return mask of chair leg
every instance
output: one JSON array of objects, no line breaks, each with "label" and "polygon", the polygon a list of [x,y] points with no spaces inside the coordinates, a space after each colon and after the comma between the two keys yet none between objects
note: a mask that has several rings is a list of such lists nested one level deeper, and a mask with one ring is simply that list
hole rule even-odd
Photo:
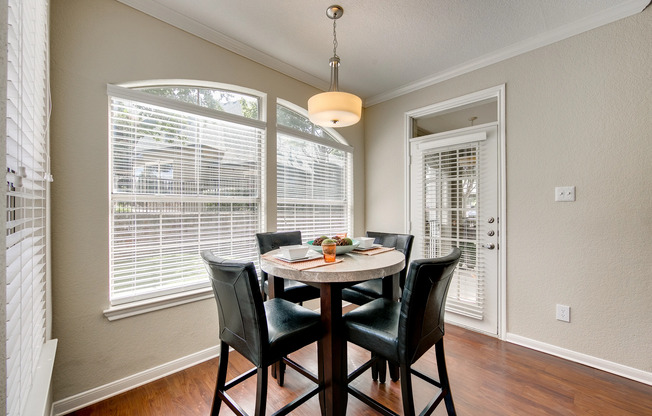
[{"label": "chair leg", "polygon": [[256,396],[255,413],[253,413],[257,416],[265,416],[266,405],[268,374],[267,367],[259,367],[257,371],[257,389]]},{"label": "chair leg", "polygon": [[217,416],[219,413],[222,401],[219,396],[218,392],[224,390],[226,379],[228,364],[229,346],[225,342],[221,342],[220,349],[221,347],[218,368],[217,379],[211,413],[212,416]]},{"label": "chair leg", "polygon": [[284,376],[286,368],[286,364],[282,360],[277,363],[278,365],[277,381],[279,386],[283,388],[284,380]]},{"label": "chair leg", "polygon": [[415,409],[413,397],[413,392],[411,380],[410,367],[408,364],[400,365],[400,378],[401,390],[403,406],[403,416],[415,416]]},{"label": "chair leg", "polygon": [[381,358],[375,364],[377,367],[378,375],[378,379],[380,383],[384,383],[386,382],[387,374],[387,362],[386,360]]},{"label": "chair leg", "polygon": [[455,416],[456,412],[454,406],[453,399],[446,367],[443,338],[435,344],[435,350],[439,377],[442,388],[445,392],[444,400],[447,410],[449,416]]},{"label": "chair leg", "polygon": [[[376,362],[372,364],[371,370],[372,374],[372,379],[373,381],[377,381],[378,379],[378,361],[376,361]],[[371,356],[372,359],[376,356],[372,353]]]},{"label": "chair leg", "polygon": [[389,361],[388,362],[389,371],[390,375],[390,379],[395,382],[399,380],[400,376],[400,369],[398,365]]}]

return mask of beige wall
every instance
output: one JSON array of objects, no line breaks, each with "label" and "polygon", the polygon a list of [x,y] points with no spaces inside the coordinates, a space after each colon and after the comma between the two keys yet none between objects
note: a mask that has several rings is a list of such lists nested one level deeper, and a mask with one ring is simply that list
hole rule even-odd
[{"label": "beige wall", "polygon": [[[642,13],[557,43],[369,108],[365,118],[366,162],[366,223],[368,228],[402,232],[406,214],[404,204],[405,170],[387,162],[404,154],[404,112],[505,83],[506,87],[507,251],[507,332],[648,372],[652,370],[652,169],[652,8]],[[574,203],[554,203],[553,187],[576,185],[578,200]],[[572,322],[567,324],[555,320],[555,303],[570,305]]]},{"label": "beige wall", "polygon": [[[313,88],[181,31],[112,0],[53,0],[51,8],[52,135],[52,169],[55,180],[52,187],[53,310],[53,336],[59,339],[54,378],[55,400],[60,400],[211,347],[218,344],[216,308],[212,299],[112,322],[104,317],[102,311],[109,307],[108,278],[108,113],[106,84],[149,79],[196,79],[239,85],[267,93],[270,123],[275,120],[274,109],[277,96],[305,107],[308,98],[317,91]],[[363,128],[361,124],[338,131],[355,147],[355,233],[364,231],[364,167]],[[272,213],[275,208],[275,181],[268,182],[268,206]],[[269,154],[274,155],[274,126],[268,130]],[[268,169],[268,177],[275,178],[275,160],[272,156]],[[274,215],[269,215],[268,229],[275,228]]]}]

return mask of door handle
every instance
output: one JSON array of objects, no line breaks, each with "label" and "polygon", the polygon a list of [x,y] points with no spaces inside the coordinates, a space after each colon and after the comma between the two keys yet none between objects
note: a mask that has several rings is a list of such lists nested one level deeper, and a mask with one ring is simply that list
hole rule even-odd
[{"label": "door handle", "polygon": [[487,244],[483,244],[482,246],[487,249],[491,250],[495,249],[495,244],[491,243]]}]

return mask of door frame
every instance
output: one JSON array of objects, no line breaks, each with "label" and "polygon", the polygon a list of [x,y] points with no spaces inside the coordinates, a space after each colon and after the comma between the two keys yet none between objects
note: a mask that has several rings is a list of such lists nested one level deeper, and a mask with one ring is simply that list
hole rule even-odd
[{"label": "door frame", "polygon": [[406,213],[405,229],[409,232],[411,228],[411,182],[410,167],[411,163],[410,148],[410,140],[413,136],[414,130],[414,124],[413,119],[450,111],[488,100],[497,100],[498,163],[499,167],[498,176],[498,191],[499,195],[498,202],[499,221],[498,225],[499,241],[497,303],[498,301],[497,334],[499,339],[505,340],[507,327],[506,294],[506,263],[507,245],[506,186],[505,141],[505,83],[497,86],[412,110],[406,112],[404,117],[405,129],[404,145],[405,165],[405,193],[404,197]]}]

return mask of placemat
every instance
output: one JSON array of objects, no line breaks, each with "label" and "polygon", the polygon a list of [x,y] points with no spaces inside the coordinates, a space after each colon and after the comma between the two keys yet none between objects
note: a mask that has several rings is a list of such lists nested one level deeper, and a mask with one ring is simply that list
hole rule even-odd
[{"label": "placemat", "polygon": [[287,262],[277,258],[272,255],[263,255],[262,257],[269,261],[289,267],[300,271],[323,266],[335,264],[344,261],[341,259],[336,258],[335,262],[326,263],[322,257],[303,261],[291,262]]},{"label": "placemat", "polygon": [[370,255],[374,255],[394,250],[394,248],[392,247],[380,247],[376,248],[367,250],[360,250],[356,249],[352,252],[358,254]]}]

